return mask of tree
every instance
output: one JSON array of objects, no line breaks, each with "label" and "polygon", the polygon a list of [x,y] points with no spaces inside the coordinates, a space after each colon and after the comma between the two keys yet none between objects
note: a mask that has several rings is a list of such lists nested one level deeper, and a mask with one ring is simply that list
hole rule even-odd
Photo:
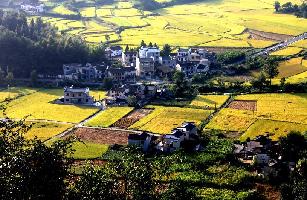
[{"label": "tree", "polygon": [[307,149],[306,145],[306,141],[303,135],[298,132],[290,132],[287,136],[283,137],[280,138],[279,143],[280,141],[281,153],[282,159],[285,161],[292,161],[297,162],[302,155]]},{"label": "tree", "polygon": [[284,90],[286,81],[286,78],[284,77],[280,79],[280,88]]},{"label": "tree", "polygon": [[194,90],[192,90],[191,86],[189,84],[185,79],[185,74],[181,72],[177,71],[176,71],[173,76],[173,83],[174,83],[171,89],[176,97],[180,97],[181,98],[186,97],[190,95],[193,95]]},{"label": "tree", "polygon": [[162,52],[161,50],[161,55],[164,56],[169,56],[171,52],[171,48],[170,45],[166,44],[163,46]]},{"label": "tree", "polygon": [[129,52],[129,48],[128,43],[125,48],[125,52]]},{"label": "tree", "polygon": [[144,40],[142,40],[140,46],[141,47],[146,47],[146,42],[145,44]]},{"label": "tree", "polygon": [[281,7],[280,2],[276,1],[275,0],[274,5],[275,11],[278,12],[280,8]]},{"label": "tree", "polygon": [[108,44],[110,40],[110,36],[109,35],[105,35],[105,39]]},{"label": "tree", "polygon": [[110,78],[104,78],[103,81],[103,86],[106,90],[110,90],[113,86],[113,80]]},{"label": "tree", "polygon": [[266,84],[266,78],[263,72],[261,72],[257,79],[253,81],[252,80],[252,85],[255,89],[256,88],[260,90],[264,90],[263,89]]},{"label": "tree", "polygon": [[148,45],[149,47],[153,47],[153,45],[151,41]]},{"label": "tree", "polygon": [[35,86],[37,83],[37,77],[38,79],[37,71],[36,70],[32,70],[31,75],[30,73],[31,81],[32,86]]},{"label": "tree", "polygon": [[278,69],[278,62],[277,62],[273,59],[269,59],[271,58],[267,59],[263,67],[263,70],[266,75],[267,75],[270,80],[270,86],[272,82],[272,80],[273,78],[277,76],[279,72]]},{"label": "tree", "polygon": [[0,199],[63,199],[66,189],[66,184],[64,179],[68,177],[71,160],[67,158],[72,142],[71,140],[60,140],[55,142],[50,146],[48,146],[43,142],[37,139],[29,140],[24,137],[24,136],[31,127],[31,126],[26,125],[24,120],[20,121],[13,121],[8,119],[0,121],[0,164],[1,168],[0,173]]},{"label": "tree", "polygon": [[0,66],[0,84],[3,84],[5,80],[5,73]]},{"label": "tree", "polygon": [[132,95],[129,95],[127,98],[128,107],[129,106],[133,107],[137,106],[137,100],[136,96]]}]

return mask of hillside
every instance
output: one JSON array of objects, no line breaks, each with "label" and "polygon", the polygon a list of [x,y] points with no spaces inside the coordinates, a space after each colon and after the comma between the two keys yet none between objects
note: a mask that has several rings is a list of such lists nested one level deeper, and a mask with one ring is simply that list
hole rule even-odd
[{"label": "hillside", "polygon": [[[307,31],[307,19],[297,17],[293,15],[275,13],[274,6],[274,0],[254,0],[256,1],[243,0],[231,1],[227,0],[211,1],[206,0],[186,1],[177,0],[135,1],[95,1],[82,0],[74,2],[67,0],[59,2],[44,0],[47,10],[44,15],[43,19],[55,25],[63,32],[80,35],[89,43],[97,43],[106,41],[124,45],[128,44],[132,46],[138,45],[142,39],[146,42],[152,41],[160,45],[168,43],[174,46],[192,46],[196,45],[200,46],[239,47],[253,47],[260,48],[270,45],[291,35],[296,35]],[[293,0],[292,3],[302,4],[302,0]],[[143,8],[146,4],[150,10]],[[282,0],[282,4],[289,0]],[[184,40],[176,38],[188,38]],[[271,34],[272,31],[277,34]]]}]

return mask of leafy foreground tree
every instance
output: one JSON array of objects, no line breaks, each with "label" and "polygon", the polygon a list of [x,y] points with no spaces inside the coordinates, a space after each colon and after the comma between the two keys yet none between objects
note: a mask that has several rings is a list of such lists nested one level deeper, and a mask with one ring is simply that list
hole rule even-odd
[{"label": "leafy foreground tree", "polygon": [[25,133],[32,127],[26,125],[24,121],[18,121],[16,122],[8,120],[4,121],[0,121],[0,199],[4,199],[8,200],[13,199],[62,199],[66,191],[66,184],[64,180],[68,175],[68,170],[70,166],[70,161],[66,157],[68,150],[71,146],[71,141],[69,140],[56,142],[50,146],[48,146],[38,139],[28,140],[24,137]]}]

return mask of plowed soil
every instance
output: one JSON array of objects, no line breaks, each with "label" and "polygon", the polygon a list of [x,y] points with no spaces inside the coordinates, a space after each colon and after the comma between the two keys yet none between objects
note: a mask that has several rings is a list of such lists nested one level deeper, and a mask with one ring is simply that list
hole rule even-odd
[{"label": "plowed soil", "polygon": [[96,143],[113,145],[111,144],[127,145],[128,143],[128,139],[129,131],[113,130],[108,129],[90,128],[78,128],[74,130],[73,130],[72,134],[76,136],[82,140],[83,141]]},{"label": "plowed soil", "polygon": [[152,110],[153,109],[137,109],[135,110],[126,116],[122,118],[113,124],[112,127],[117,127],[122,129],[126,129],[142,118],[149,114]]},{"label": "plowed soil", "polygon": [[235,100],[230,103],[228,107],[234,109],[243,110],[247,110],[256,111],[257,109],[257,101],[253,101],[241,100]]}]

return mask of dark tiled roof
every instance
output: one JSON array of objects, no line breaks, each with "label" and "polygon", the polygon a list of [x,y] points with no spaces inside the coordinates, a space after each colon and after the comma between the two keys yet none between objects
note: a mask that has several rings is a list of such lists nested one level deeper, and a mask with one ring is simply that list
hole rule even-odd
[{"label": "dark tiled roof", "polygon": [[144,132],[141,134],[129,134],[128,139],[133,140],[146,140],[146,139],[148,135],[148,134]]},{"label": "dark tiled roof", "polygon": [[123,49],[119,46],[111,46],[110,49],[114,51],[117,50],[121,50]]}]

